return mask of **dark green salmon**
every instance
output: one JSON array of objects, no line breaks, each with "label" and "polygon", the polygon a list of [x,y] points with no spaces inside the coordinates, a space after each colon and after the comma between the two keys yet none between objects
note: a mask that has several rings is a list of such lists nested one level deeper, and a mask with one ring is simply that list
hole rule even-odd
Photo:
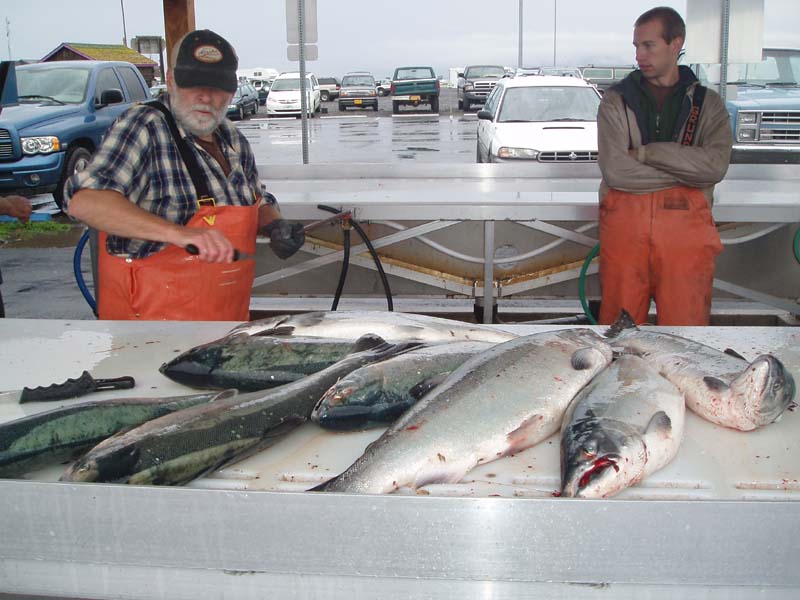
[{"label": "dark green salmon", "polygon": [[346,340],[296,337],[292,338],[236,334],[192,348],[160,367],[160,372],[173,381],[198,389],[236,389],[240,391],[257,391],[289,383],[326,368],[343,358],[354,349],[355,340]]},{"label": "dark green salmon", "polygon": [[[170,414],[102,442],[71,466],[62,477],[62,481],[118,482],[136,484],[180,485],[232,462],[239,460],[274,443],[280,435],[306,420],[322,393],[337,380],[357,368],[418,346],[418,343],[389,344],[381,341],[376,347],[374,336],[366,336],[355,347],[355,351],[326,369],[275,389],[238,395]],[[360,350],[366,344],[368,349]]]},{"label": "dark green salmon", "polygon": [[208,402],[221,394],[215,391],[203,394],[158,398],[127,398],[88,402],[66,406],[0,424],[0,477],[13,477],[46,464],[66,459],[75,454],[122,430],[137,426],[145,422],[176,411]]}]

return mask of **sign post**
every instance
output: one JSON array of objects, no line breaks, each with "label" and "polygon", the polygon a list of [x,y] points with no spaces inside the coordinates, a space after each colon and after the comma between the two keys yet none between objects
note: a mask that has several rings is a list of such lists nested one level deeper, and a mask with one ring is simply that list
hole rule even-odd
[{"label": "sign post", "polygon": [[[308,127],[307,118],[308,104],[305,60],[316,60],[318,56],[316,45],[306,46],[308,42],[315,44],[318,38],[317,31],[317,5],[316,0],[286,0],[287,40],[288,44],[287,51],[288,60],[299,60],[301,109],[302,158],[303,164],[308,164]],[[311,108],[313,111],[313,99]]]}]

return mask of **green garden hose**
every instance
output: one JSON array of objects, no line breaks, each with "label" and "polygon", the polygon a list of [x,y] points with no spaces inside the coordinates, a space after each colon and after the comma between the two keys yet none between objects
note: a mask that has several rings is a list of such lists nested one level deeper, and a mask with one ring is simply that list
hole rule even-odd
[{"label": "green garden hose", "polygon": [[[587,256],[581,269],[579,279],[579,295],[581,304],[585,313],[591,325],[596,325],[597,323],[589,308],[585,292],[585,284],[586,274],[592,260],[599,254],[600,249],[600,245],[598,242],[592,249]],[[795,242],[796,257],[797,255],[797,243],[798,239],[796,236]]]},{"label": "green garden hose", "polygon": [[800,263],[800,228],[796,231],[793,241],[793,246],[794,256],[797,262]]}]

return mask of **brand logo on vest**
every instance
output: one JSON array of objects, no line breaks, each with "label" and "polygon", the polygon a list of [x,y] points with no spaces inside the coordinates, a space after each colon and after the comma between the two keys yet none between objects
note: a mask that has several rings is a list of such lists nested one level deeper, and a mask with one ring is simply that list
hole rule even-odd
[{"label": "brand logo on vest", "polygon": [[209,226],[214,226],[215,222],[215,215],[210,215],[212,216],[204,216],[203,219]]}]

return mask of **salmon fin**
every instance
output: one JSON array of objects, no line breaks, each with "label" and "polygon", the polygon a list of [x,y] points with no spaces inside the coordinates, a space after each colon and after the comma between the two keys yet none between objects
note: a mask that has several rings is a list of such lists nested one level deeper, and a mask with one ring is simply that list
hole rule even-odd
[{"label": "salmon fin", "polygon": [[375,334],[365,334],[357,339],[354,343],[351,349],[351,353],[361,352],[362,351],[372,349],[387,343],[383,338]]},{"label": "salmon fin", "polygon": [[703,378],[704,382],[710,390],[714,391],[719,392],[726,390],[730,386],[728,384],[721,380],[717,378],[709,376]]},{"label": "salmon fin", "polygon": [[620,335],[624,331],[629,329],[638,330],[635,322],[631,315],[623,308],[621,311],[619,316],[615,322],[611,325],[609,327],[604,334],[605,337],[610,338],[614,338]]},{"label": "salmon fin", "polygon": [[655,433],[659,435],[669,437],[672,433],[672,422],[668,415],[663,411],[658,411],[650,420],[644,431],[645,434]]},{"label": "salmon fin", "polygon": [[724,353],[729,355],[746,361],[748,359],[746,359],[740,354],[734,350],[730,348],[725,348]]},{"label": "salmon fin", "polygon": [[221,391],[208,401],[211,402],[228,399],[232,398],[238,395],[238,390],[234,388],[232,388]]},{"label": "salmon fin", "polygon": [[410,388],[409,395],[416,400],[420,399],[431,390],[441,384],[449,376],[450,372],[445,372],[430,377],[418,383]]},{"label": "salmon fin", "polygon": [[581,348],[572,354],[571,359],[571,364],[574,369],[579,370],[584,370],[592,368],[598,361],[601,355],[600,355],[599,351],[594,348]]},{"label": "salmon fin", "polygon": [[289,432],[293,430],[307,419],[295,416],[287,419],[276,426],[269,429],[260,440],[245,448],[229,453],[220,460],[197,473],[192,475],[184,480],[176,482],[172,485],[184,485],[193,480],[212,472],[245,459],[272,446]]},{"label": "salmon fin", "polygon": [[296,328],[294,326],[286,325],[284,326],[278,326],[258,333],[252,334],[252,337],[289,337],[293,335]]},{"label": "salmon fin", "polygon": [[508,433],[506,437],[508,444],[508,449],[504,452],[507,455],[524,450],[538,441],[542,426],[545,419],[544,415],[534,414],[521,423],[519,427]]}]

